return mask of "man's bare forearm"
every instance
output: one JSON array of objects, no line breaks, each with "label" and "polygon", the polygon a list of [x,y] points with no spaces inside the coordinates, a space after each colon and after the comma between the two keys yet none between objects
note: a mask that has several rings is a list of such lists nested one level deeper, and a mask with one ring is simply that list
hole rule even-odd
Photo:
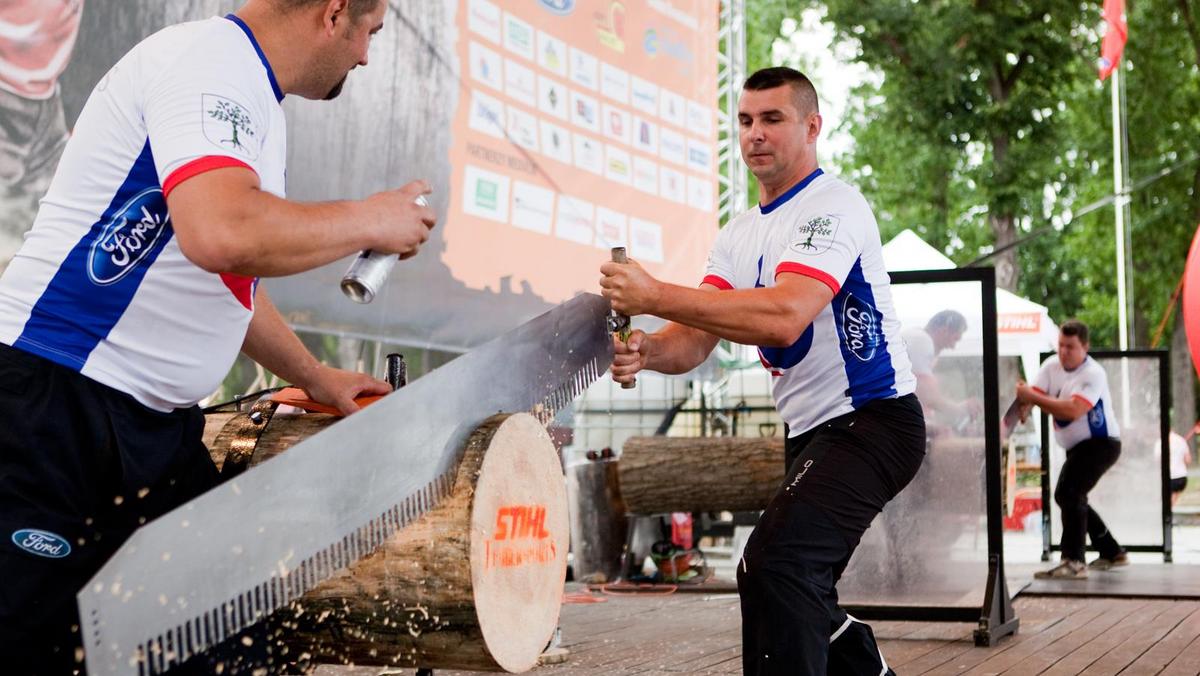
[{"label": "man's bare forearm", "polygon": [[1088,406],[1076,398],[1062,399],[1056,399],[1037,390],[1031,390],[1030,403],[1035,404],[1055,419],[1069,421],[1074,420],[1087,413]]},{"label": "man's bare forearm", "polygon": [[646,337],[648,352],[646,358],[646,368],[665,374],[681,374],[689,372],[703,363],[719,341],[719,338],[693,327],[671,322],[662,329]]},{"label": "man's bare forearm", "polygon": [[283,380],[301,387],[309,380],[310,374],[321,366],[283,319],[264,289],[260,286],[255,295],[255,310],[241,350],[244,354]]},{"label": "man's bare forearm", "polygon": [[308,203],[290,201],[260,189],[257,175],[245,168],[221,168],[189,178],[176,186],[167,199],[180,249],[189,260],[206,271],[251,276],[283,276],[312,269],[368,248],[412,256],[428,237],[435,218],[431,210],[414,202],[427,188],[423,182],[415,181],[399,189],[375,194],[363,200]]},{"label": "man's bare forearm", "polygon": [[358,203],[347,201],[305,203],[286,200],[265,191],[255,189],[246,192],[234,205],[227,205],[219,214],[223,227],[205,229],[208,242],[184,250],[196,263],[206,269],[249,276],[267,277],[284,276],[305,271],[345,257],[366,247],[365,232],[355,224]]}]

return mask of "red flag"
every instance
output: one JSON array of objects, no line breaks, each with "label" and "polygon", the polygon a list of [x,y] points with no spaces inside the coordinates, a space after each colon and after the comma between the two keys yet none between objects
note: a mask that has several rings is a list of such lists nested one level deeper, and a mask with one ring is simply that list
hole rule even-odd
[{"label": "red flag", "polygon": [[1187,259],[1183,284],[1183,319],[1190,352],[1198,374],[1200,374],[1200,228],[1198,228]]},{"label": "red flag", "polygon": [[1107,24],[1107,28],[1102,41],[1101,57],[1099,63],[1099,80],[1105,80],[1117,66],[1127,40],[1127,29],[1124,0],[1104,0],[1102,16]]}]

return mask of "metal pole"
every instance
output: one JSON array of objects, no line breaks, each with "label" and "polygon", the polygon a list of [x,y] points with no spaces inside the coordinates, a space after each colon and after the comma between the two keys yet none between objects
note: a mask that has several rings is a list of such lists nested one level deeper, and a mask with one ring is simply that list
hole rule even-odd
[{"label": "metal pole", "polygon": [[1113,179],[1117,276],[1119,335],[1118,345],[1120,350],[1129,350],[1129,297],[1126,277],[1127,267],[1126,226],[1125,219],[1128,196],[1125,192],[1124,181],[1124,129],[1121,100],[1120,67],[1113,69],[1111,76],[1111,93],[1113,144]]},{"label": "metal pole", "polygon": [[[1129,196],[1126,191],[1127,165],[1125,156],[1127,147],[1124,120],[1124,90],[1120,66],[1114,68],[1111,75],[1112,107],[1114,203],[1118,298],[1119,349],[1124,351],[1130,348],[1133,293],[1127,274],[1132,274],[1130,235],[1126,217],[1129,213]],[[1124,426],[1128,427],[1131,422],[1131,389],[1128,359],[1121,359],[1121,418]]]},{"label": "metal pole", "polygon": [[724,168],[718,177],[719,188],[718,215],[719,222],[723,224],[746,208],[748,189],[748,176],[740,154],[737,106],[742,84],[746,76],[746,0],[721,0],[720,8],[719,45],[725,48],[718,51],[718,91],[719,107],[718,124],[719,128],[717,148],[719,164]]}]

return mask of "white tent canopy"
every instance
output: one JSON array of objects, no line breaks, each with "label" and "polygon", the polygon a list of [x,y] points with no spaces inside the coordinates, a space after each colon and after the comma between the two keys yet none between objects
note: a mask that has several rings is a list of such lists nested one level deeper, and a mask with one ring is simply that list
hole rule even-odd
[{"label": "white tent canopy", "polygon": [[[1055,349],[1058,330],[1046,307],[1003,289],[996,289],[998,347],[1000,356],[1021,356],[1028,370],[1031,366],[1036,369],[1039,353]],[[943,309],[959,309],[968,318],[968,329],[954,352],[965,354],[978,354],[982,348],[982,327],[977,325],[980,321],[979,300],[975,285],[941,285],[935,302],[922,296],[926,291],[919,286],[893,285],[893,293],[901,321],[905,326],[922,325],[930,316]],[[955,267],[953,261],[931,246],[910,230],[905,230],[883,246],[883,257],[888,271],[949,269]]]}]

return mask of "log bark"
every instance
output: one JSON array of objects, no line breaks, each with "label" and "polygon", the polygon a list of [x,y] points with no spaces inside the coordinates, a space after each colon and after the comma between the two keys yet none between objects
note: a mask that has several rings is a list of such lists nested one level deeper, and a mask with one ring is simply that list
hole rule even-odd
[{"label": "log bark", "polygon": [[751,511],[764,509],[784,478],[784,440],[776,437],[745,438],[736,437],[684,438],[655,436],[630,438],[625,443],[619,459],[620,492],[629,513],[644,514],[684,511]]},{"label": "log bark", "polygon": [[[544,428],[529,414],[497,415],[479,426],[464,446],[451,493],[437,507],[391,537],[379,549],[314,588],[291,607],[281,611],[283,629],[279,637],[292,656],[305,655],[314,662],[365,665],[519,672],[531,669],[556,628],[565,574],[569,532],[566,493],[558,457]],[[340,419],[321,414],[273,416],[262,430],[249,465],[264,462]],[[213,457],[229,455],[217,436]],[[239,422],[236,418],[226,423],[227,430]]]},{"label": "log bark", "polygon": [[571,545],[574,556],[573,563],[576,580],[604,582],[617,579],[620,572],[621,555],[625,542],[627,530],[626,510],[619,491],[618,462],[610,459],[584,461],[567,469],[567,482],[571,522]]}]

